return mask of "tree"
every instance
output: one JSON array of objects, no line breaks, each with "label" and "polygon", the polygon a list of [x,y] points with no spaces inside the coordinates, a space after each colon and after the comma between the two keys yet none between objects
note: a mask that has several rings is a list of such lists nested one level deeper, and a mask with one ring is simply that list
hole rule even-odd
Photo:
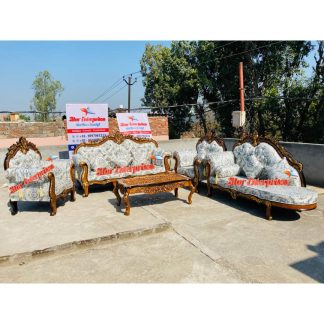
[{"label": "tree", "polygon": [[173,106],[196,103],[199,93],[197,79],[197,71],[192,65],[193,44],[189,42],[172,42],[171,48],[165,47],[158,45],[157,46],[147,45],[141,61],[141,71],[144,78],[143,84],[145,88],[145,93],[142,101],[145,106],[160,107],[153,111],[169,115],[170,133],[170,138],[178,138],[182,132],[189,130],[192,123],[192,119],[190,114],[191,106],[176,107],[168,109],[162,108],[168,106]]},{"label": "tree", "polygon": [[56,101],[58,96],[62,93],[64,89],[60,81],[54,80],[48,71],[43,71],[38,74],[35,79],[32,86],[35,92],[32,102],[31,106],[31,110],[36,110],[39,114],[35,115],[35,120],[43,121],[48,121],[50,117],[50,113],[52,113],[56,108]]}]

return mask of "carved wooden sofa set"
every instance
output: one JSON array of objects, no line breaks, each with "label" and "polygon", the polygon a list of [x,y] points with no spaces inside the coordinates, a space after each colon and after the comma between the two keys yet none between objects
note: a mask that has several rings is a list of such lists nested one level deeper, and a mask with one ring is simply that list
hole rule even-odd
[{"label": "carved wooden sofa set", "polygon": [[[4,163],[5,172],[9,183],[11,213],[17,214],[17,201],[49,201],[51,208],[51,215],[56,215],[56,200],[70,193],[72,202],[75,200],[75,179],[82,185],[84,198],[89,195],[89,185],[112,183],[119,205],[121,200],[117,190],[123,191],[126,210],[125,215],[129,214],[128,194],[132,192],[145,192],[150,193],[174,190],[177,197],[178,187],[189,187],[190,192],[187,202],[191,203],[191,197],[198,184],[203,182],[207,184],[209,196],[213,189],[219,189],[230,193],[233,200],[240,196],[266,205],[266,219],[271,219],[271,207],[275,206],[295,210],[309,210],[317,207],[317,193],[306,188],[302,164],[294,159],[280,144],[271,138],[260,137],[256,134],[244,136],[234,144],[233,151],[228,151],[222,138],[209,134],[201,138],[196,145],[196,150],[178,150],[172,153],[175,163],[175,173],[170,172],[169,160],[171,156],[163,151],[154,140],[137,138],[117,133],[113,136],[108,136],[99,141],[80,144],[75,150],[72,160],[42,161],[40,151],[23,137],[9,148]],[[155,175],[155,179],[147,179]],[[126,181],[121,179],[135,179]]]},{"label": "carved wooden sofa set", "polygon": [[[56,214],[56,203],[57,199],[71,193],[71,201],[75,200],[75,179],[80,183],[84,191],[83,196],[87,197],[89,193],[89,185],[113,183],[114,191],[120,205],[120,197],[117,189],[124,190],[127,196],[135,191],[134,187],[127,184],[118,188],[117,183],[119,179],[138,178],[143,185],[142,192],[160,192],[172,187],[176,191],[178,187],[193,187],[190,179],[182,176],[177,178],[170,176],[161,179],[155,176],[155,183],[147,180],[144,176],[164,175],[170,171],[169,161],[170,155],[166,154],[163,150],[158,148],[158,143],[152,139],[144,139],[131,136],[125,136],[118,132],[114,135],[106,137],[99,141],[80,144],[75,150],[72,160],[42,161],[40,152],[34,144],[21,137],[18,142],[9,148],[4,163],[5,174],[8,181],[11,213],[16,214],[18,210],[17,201],[49,201],[51,206],[51,216]],[[129,202],[125,199],[126,209],[126,214],[129,214]],[[191,204],[192,192],[188,199]],[[139,186],[136,191],[140,190]]]},{"label": "carved wooden sofa set", "polygon": [[196,186],[200,182],[206,182],[209,196],[213,189],[218,189],[230,193],[232,198],[243,197],[265,205],[267,219],[271,221],[271,206],[294,210],[309,210],[317,207],[317,193],[306,188],[306,184],[302,164],[294,159],[280,144],[273,139],[259,136],[255,133],[251,135],[244,135],[233,145],[233,151],[227,151],[226,146],[222,138],[209,134],[199,140],[195,150],[185,150],[173,152],[173,156],[176,161],[175,166],[176,172],[190,176]]}]

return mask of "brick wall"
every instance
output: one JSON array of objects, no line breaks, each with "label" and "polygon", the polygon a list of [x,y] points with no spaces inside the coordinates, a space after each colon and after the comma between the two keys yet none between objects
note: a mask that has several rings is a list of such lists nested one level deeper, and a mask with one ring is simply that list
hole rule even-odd
[{"label": "brick wall", "polygon": [[62,121],[58,121],[54,122],[46,122],[48,123],[40,122],[0,122],[0,138],[17,138],[21,136],[30,137],[53,137],[60,136],[64,135],[64,125]]},{"label": "brick wall", "polygon": [[[41,122],[0,122],[0,138],[17,138],[23,136],[30,138],[34,138],[64,136],[65,132],[64,127],[64,123],[61,121],[57,121],[55,122],[49,122],[45,123]],[[168,131],[168,118],[163,116],[159,116],[157,117],[149,117],[149,120],[153,136],[157,140],[169,140]],[[117,120],[114,118],[109,118],[109,126],[111,134],[115,133],[118,129]]]}]

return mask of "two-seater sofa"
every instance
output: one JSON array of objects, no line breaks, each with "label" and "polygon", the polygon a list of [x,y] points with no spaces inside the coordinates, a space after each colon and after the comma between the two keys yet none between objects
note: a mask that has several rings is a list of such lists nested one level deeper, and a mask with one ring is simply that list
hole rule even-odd
[{"label": "two-seater sofa", "polygon": [[250,199],[258,203],[263,203],[266,207],[266,216],[268,220],[272,220],[271,211],[271,207],[274,206],[294,210],[309,210],[317,207],[317,193],[306,188],[305,178],[303,172],[303,164],[297,161],[277,142],[273,139],[268,137],[261,137],[255,133],[251,135],[243,135],[241,139],[236,142],[233,147],[233,151],[215,154],[206,162],[206,166],[208,194],[211,195],[211,189],[214,188],[229,192],[234,200],[239,196]]},{"label": "two-seater sofa", "polygon": [[204,172],[204,161],[208,160],[214,155],[227,150],[225,143],[223,139],[210,132],[208,132],[205,136],[201,137],[196,144],[196,149],[178,149],[173,152],[173,157],[175,161],[175,166],[174,168],[175,172],[189,177],[191,178],[196,188],[198,187],[199,181],[206,179]]},{"label": "two-seater sofa", "polygon": [[170,171],[169,161],[170,155],[158,148],[158,143],[152,139],[146,138],[139,138],[128,135],[124,135],[117,131],[114,135],[107,136],[98,141],[83,143],[77,146],[72,157],[76,170],[76,177],[84,191],[83,196],[87,197],[89,193],[89,186],[95,184],[102,184],[113,183],[115,191],[118,179],[129,177],[134,177],[142,175],[155,174]]}]

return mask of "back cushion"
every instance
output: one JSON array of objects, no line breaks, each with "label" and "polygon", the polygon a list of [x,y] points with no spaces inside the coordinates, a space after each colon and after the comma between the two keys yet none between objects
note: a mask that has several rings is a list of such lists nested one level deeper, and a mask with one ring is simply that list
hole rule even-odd
[{"label": "back cushion", "polygon": [[266,143],[259,143],[255,148],[254,153],[256,157],[263,166],[272,166],[279,162],[281,158],[275,149],[270,145]]},{"label": "back cushion", "polygon": [[34,150],[27,150],[29,151],[25,154],[20,151],[18,151],[14,157],[9,161],[9,167],[12,168],[16,167],[21,168],[28,168],[37,167],[40,163],[41,158],[40,157]]},{"label": "back cushion", "polygon": [[240,166],[244,173],[247,177],[256,178],[261,174],[263,167],[262,163],[256,158],[255,153],[255,148],[249,143],[245,143],[243,144],[235,147],[235,148],[233,152],[236,159],[236,163]]},{"label": "back cushion", "polygon": [[197,147],[197,156],[199,160],[202,160],[210,158],[213,154],[223,152],[223,148],[215,141],[213,141],[210,143],[206,142],[208,141],[202,141]]}]

